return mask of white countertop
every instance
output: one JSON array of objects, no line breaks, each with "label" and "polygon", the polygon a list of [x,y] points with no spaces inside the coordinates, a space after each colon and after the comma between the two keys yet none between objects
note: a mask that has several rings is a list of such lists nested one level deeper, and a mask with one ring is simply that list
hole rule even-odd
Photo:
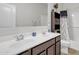
[{"label": "white countertop", "polygon": [[29,49],[33,47],[42,43],[51,39],[52,38],[56,38],[54,37],[61,35],[57,33],[49,33],[45,35],[41,34],[39,34],[35,37],[30,36],[26,37],[25,35],[25,38],[23,40],[17,41],[16,42],[16,37],[14,40],[12,37],[12,40],[9,40],[4,42],[0,42],[0,55],[15,55]]}]

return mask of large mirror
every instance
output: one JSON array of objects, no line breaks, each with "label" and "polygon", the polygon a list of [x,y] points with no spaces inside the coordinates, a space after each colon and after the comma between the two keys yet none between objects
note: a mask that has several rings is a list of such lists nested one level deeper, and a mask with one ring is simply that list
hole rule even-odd
[{"label": "large mirror", "polygon": [[38,31],[46,31],[48,27],[47,24],[48,26],[47,22],[48,24],[48,4],[46,3],[3,3],[1,4],[0,2],[0,35],[14,34],[18,32],[22,32],[26,33],[24,32]]},{"label": "large mirror", "polygon": [[46,3],[10,3],[6,4],[0,4],[0,28],[4,27],[3,28],[13,27],[17,27],[30,26],[47,26],[48,12],[48,4]]},{"label": "large mirror", "polygon": [[48,12],[48,4],[46,3],[18,3],[14,4],[11,4],[16,6],[16,26],[18,27],[22,26],[20,27],[25,26],[47,26]]}]

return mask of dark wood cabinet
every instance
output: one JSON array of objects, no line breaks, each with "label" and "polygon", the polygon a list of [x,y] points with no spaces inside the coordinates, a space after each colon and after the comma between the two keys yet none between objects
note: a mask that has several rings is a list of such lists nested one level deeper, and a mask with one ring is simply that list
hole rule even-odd
[{"label": "dark wood cabinet", "polygon": [[17,55],[31,55],[31,49],[28,50],[23,52]]},{"label": "dark wood cabinet", "polygon": [[55,47],[56,53],[56,55],[60,55],[61,53],[61,43],[60,36],[56,37],[56,45],[55,43],[56,47],[55,45],[56,49]]},{"label": "dark wood cabinet", "polygon": [[60,53],[60,42],[57,42],[56,45],[56,55],[59,55]]},{"label": "dark wood cabinet", "polygon": [[55,44],[55,38],[52,39],[39,45],[32,48],[32,54],[35,55],[36,55],[45,50],[47,50],[47,48],[54,44]]},{"label": "dark wood cabinet", "polygon": [[46,50],[45,50],[40,53],[36,55],[47,55],[46,52]]},{"label": "dark wood cabinet", "polygon": [[39,54],[40,53],[45,50],[45,46],[47,45],[43,44],[40,44],[42,45],[37,46],[32,49],[32,54],[35,55]]},{"label": "dark wood cabinet", "polygon": [[40,44],[34,47],[33,47],[30,49],[19,54],[17,55],[60,55],[61,50],[60,52],[61,49],[61,47],[60,43],[61,45],[60,40],[60,36],[58,36],[54,38]]},{"label": "dark wood cabinet", "polygon": [[55,32],[60,33],[60,13],[56,12],[53,10],[51,12],[51,32]]},{"label": "dark wood cabinet", "polygon": [[47,55],[55,55],[55,45],[53,45],[51,46],[47,49]]},{"label": "dark wood cabinet", "polygon": [[54,10],[52,10],[51,13],[51,32],[55,32],[55,17]]}]

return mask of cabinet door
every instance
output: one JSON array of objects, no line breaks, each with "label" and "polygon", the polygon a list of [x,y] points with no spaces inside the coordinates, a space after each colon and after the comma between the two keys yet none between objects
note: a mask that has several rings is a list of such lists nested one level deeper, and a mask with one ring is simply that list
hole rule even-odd
[{"label": "cabinet door", "polygon": [[32,53],[33,55],[37,55],[43,51],[45,50],[46,46],[45,44],[40,44],[42,45],[37,46],[32,49]]},{"label": "cabinet door", "polygon": [[53,39],[49,41],[39,45],[39,46],[34,47],[32,50],[33,51],[32,54],[35,55],[36,55],[45,50],[50,46],[54,44],[55,44],[55,39]]},{"label": "cabinet door", "polygon": [[50,55],[55,55],[55,45],[52,46],[47,49],[47,54]]},{"label": "cabinet door", "polygon": [[61,50],[60,41],[56,43],[56,55],[60,55]]},{"label": "cabinet door", "polygon": [[44,51],[39,54],[37,55],[46,55],[46,51]]}]

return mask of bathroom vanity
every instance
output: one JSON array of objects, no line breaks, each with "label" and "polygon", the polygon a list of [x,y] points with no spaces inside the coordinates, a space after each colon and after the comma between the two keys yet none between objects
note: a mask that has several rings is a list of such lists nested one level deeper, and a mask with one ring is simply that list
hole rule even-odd
[{"label": "bathroom vanity", "polygon": [[60,35],[57,36],[48,40],[37,45],[27,50],[27,49],[24,51],[18,54],[19,55],[60,55],[61,53],[61,40],[60,42],[61,38],[60,40]]},{"label": "bathroom vanity", "polygon": [[0,55],[60,55],[61,53],[60,49],[61,51],[61,46],[60,39],[61,41],[60,36],[60,34],[58,33],[45,33],[47,34],[38,33],[37,36],[34,37],[30,35],[29,36],[25,35],[23,36],[25,36],[24,39],[16,41],[18,40],[16,39],[14,34],[14,36],[8,36],[1,38],[0,39],[3,39],[1,40],[6,39],[11,39],[11,40],[0,42]]}]

